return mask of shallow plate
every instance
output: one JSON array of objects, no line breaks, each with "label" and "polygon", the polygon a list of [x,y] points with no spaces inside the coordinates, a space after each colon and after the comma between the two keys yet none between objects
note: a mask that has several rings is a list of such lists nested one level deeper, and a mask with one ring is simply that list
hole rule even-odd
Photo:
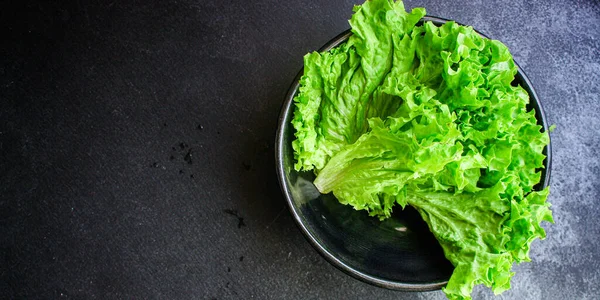
[{"label": "shallow plate", "polygon": [[[281,111],[276,141],[276,157],[277,171],[281,187],[290,210],[297,224],[308,240],[321,255],[339,269],[354,277],[371,284],[392,289],[411,291],[422,291],[439,289],[445,285],[453,270],[453,266],[446,259],[440,246],[418,213],[413,208],[395,209],[392,217],[382,222],[370,216],[364,211],[355,211],[352,207],[340,204],[331,194],[321,195],[312,183],[314,176],[311,172],[296,172],[293,167],[294,163],[293,151],[291,144],[294,139],[294,130],[291,124],[293,117],[293,99],[297,92],[303,71],[300,71],[290,88]],[[519,67],[514,84],[519,84],[529,93],[531,101],[528,109],[535,109],[538,122],[547,132],[547,125],[543,110],[535,92],[524,72]],[[546,168],[541,170],[543,182],[537,185],[536,190],[548,186],[550,174],[550,144],[544,149],[547,157],[544,163]],[[345,42],[352,33],[348,30],[333,39],[319,50],[326,51]],[[449,20],[428,16],[421,21],[431,21],[439,26]]]}]

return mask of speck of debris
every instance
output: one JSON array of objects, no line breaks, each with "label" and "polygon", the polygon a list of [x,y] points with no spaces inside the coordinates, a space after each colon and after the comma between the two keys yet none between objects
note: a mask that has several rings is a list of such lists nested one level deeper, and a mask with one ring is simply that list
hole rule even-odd
[{"label": "speck of debris", "polygon": [[239,259],[240,262],[242,262],[244,258],[244,256],[240,256]]},{"label": "speck of debris", "polygon": [[249,171],[251,168],[251,164],[244,162],[242,164],[246,171]]},{"label": "speck of debris", "polygon": [[231,268],[229,267],[227,267],[227,272],[231,272]]},{"label": "speck of debris", "polygon": [[203,126],[199,124],[197,127],[198,130],[202,130],[205,128]]},{"label": "speck of debris", "polygon": [[163,127],[167,127],[167,123],[163,123]]},{"label": "speck of debris", "polygon": [[220,135],[220,131],[217,131],[217,134]]},{"label": "speck of debris", "polygon": [[180,149],[182,150],[188,147],[188,146],[185,142],[181,142],[179,145]]},{"label": "speck of debris", "polygon": [[188,164],[192,164],[193,163],[192,158],[192,150],[194,149],[190,148],[184,158],[184,159]]},{"label": "speck of debris", "polygon": [[238,220],[238,228],[240,228],[247,225],[244,222],[244,218],[240,216],[236,209],[225,209],[224,212],[231,215],[236,217]]},{"label": "speck of debris", "polygon": [[190,178],[194,178],[194,174],[190,174]]},{"label": "speck of debris", "polygon": [[154,168],[158,168],[161,166],[157,163],[159,162],[155,162],[150,166]]}]

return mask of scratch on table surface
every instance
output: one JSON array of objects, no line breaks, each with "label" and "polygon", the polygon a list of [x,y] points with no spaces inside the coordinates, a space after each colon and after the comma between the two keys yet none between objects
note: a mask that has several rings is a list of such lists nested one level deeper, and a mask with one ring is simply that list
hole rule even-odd
[{"label": "scratch on table surface", "polygon": [[553,62],[555,66],[558,65],[558,64],[555,57],[547,50],[544,50],[545,53],[550,57]]},{"label": "scratch on table surface", "polygon": [[270,223],[266,226],[266,229],[269,229],[272,224],[279,218],[285,209],[285,207],[283,207]]}]

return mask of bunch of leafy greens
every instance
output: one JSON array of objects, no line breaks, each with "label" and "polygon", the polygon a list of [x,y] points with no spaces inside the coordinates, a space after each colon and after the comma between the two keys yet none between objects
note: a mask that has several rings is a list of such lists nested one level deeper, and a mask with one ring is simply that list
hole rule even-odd
[{"label": "bunch of leafy greens", "polygon": [[529,246],[534,239],[546,237],[540,221],[554,221],[546,199],[549,190],[535,191],[532,186],[540,182],[544,156],[541,152],[549,142],[548,134],[537,123],[534,112],[525,110],[530,98],[523,88],[512,85],[517,68],[506,46],[498,41],[482,38],[472,28],[449,22],[439,27],[429,22],[416,26],[426,12],[421,7],[406,13],[402,1],[370,0],[355,8],[350,22],[353,34],[347,42],[327,52],[307,54],[304,59],[304,75],[295,102],[293,125],[296,130],[294,143],[296,170],[312,170],[317,176],[314,183],[321,193],[333,193],[339,201],[381,219],[389,218],[393,207],[410,205],[417,209],[438,241],[455,269],[444,291],[450,299],[469,299],[474,286],[482,283],[499,293],[510,288],[512,262],[529,261]]}]

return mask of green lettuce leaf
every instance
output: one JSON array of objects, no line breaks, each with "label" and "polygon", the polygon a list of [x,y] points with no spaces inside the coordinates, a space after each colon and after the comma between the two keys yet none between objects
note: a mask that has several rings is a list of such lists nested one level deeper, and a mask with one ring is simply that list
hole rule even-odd
[{"label": "green lettuce leaf", "polygon": [[410,188],[406,194],[406,202],[417,209],[442,247],[446,256],[455,267],[452,275],[444,291],[450,299],[469,299],[474,286],[478,284],[484,284],[492,289],[494,293],[498,294],[510,288],[510,280],[514,273],[510,271],[514,262],[530,261],[528,254],[531,242],[537,238],[545,239],[545,230],[539,226],[541,221],[553,222],[549,204],[545,202],[549,189],[538,192],[533,192],[522,198],[507,199],[503,194],[514,183],[508,178],[497,183],[492,187],[473,193],[455,193],[441,192],[431,189]]},{"label": "green lettuce leaf", "polygon": [[391,103],[390,99],[380,92],[374,93],[391,69],[392,63],[393,43],[392,36],[410,29],[425,15],[425,9],[416,9],[409,13],[405,12],[403,2],[383,1],[368,1],[364,5],[355,7],[355,13],[350,21],[353,33],[348,42],[337,48],[325,53],[312,52],[304,57],[304,74],[301,79],[299,93],[294,99],[296,106],[292,123],[296,131],[292,146],[295,151],[296,170],[321,170],[330,157],[346,145],[354,143],[368,128],[367,117],[386,116],[398,105]]},{"label": "green lettuce leaf", "polygon": [[544,158],[543,151],[550,141],[548,135],[537,122],[534,111],[527,111],[529,97],[523,88],[512,85],[517,68],[507,47],[498,41],[482,38],[470,27],[448,22],[439,27],[429,22],[415,26],[425,13],[424,9],[414,9],[409,15],[400,1],[371,0],[356,8],[350,23],[354,35],[344,44],[326,53],[310,53],[305,58],[305,71],[299,93],[295,99],[296,107],[293,123],[297,138],[293,143],[298,170],[313,170],[317,176],[314,183],[321,193],[333,193],[340,203],[352,206],[382,220],[390,217],[394,207],[410,205],[417,209],[444,250],[446,257],[456,267],[444,292],[452,299],[469,299],[475,285],[484,284],[498,294],[510,287],[512,264],[530,260],[528,253],[532,240],[546,238],[541,221],[553,222],[547,201],[548,189],[534,191],[534,186],[540,182]]}]

